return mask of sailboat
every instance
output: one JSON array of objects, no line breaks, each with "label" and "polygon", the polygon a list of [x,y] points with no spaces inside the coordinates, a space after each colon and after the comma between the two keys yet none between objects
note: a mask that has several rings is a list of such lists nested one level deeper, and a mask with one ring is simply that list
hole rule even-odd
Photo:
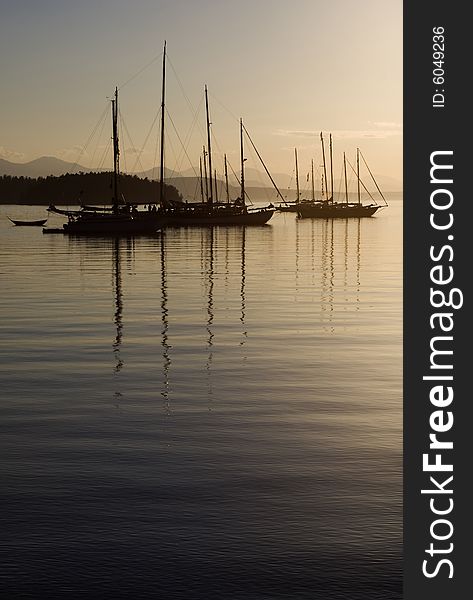
[{"label": "sailboat", "polygon": [[[381,205],[377,204],[360,178],[360,151],[357,147],[356,161],[357,167],[356,171],[357,183],[357,202],[349,202],[347,179],[346,162],[346,157],[344,152],[344,166],[345,198],[344,202],[335,202],[333,194],[333,171],[332,148],[332,137],[330,134],[330,180],[331,184],[330,197],[326,200],[322,200],[310,202],[302,203],[298,206],[298,216],[301,218],[337,218],[360,217],[370,217],[375,214],[378,210],[388,205],[372,173],[363,157],[363,159],[373,181],[385,204]],[[361,185],[374,201],[372,204],[362,204],[361,199],[361,191],[360,187]],[[321,132],[321,137],[324,167],[325,180],[327,183],[324,143],[323,137]]]},{"label": "sailboat", "polygon": [[[217,183],[215,175],[212,169],[212,154],[208,94],[207,85],[205,87],[206,124],[207,128],[207,148],[204,152],[205,185],[206,197],[204,197],[202,179],[202,168],[201,171],[201,183],[202,203],[185,203],[171,207],[161,204],[166,214],[168,226],[201,226],[224,225],[263,225],[267,223],[275,212],[275,208],[272,204],[261,208],[252,208],[247,206],[245,188],[243,133],[244,127],[240,118],[240,159],[241,165],[240,196],[231,202],[227,194],[227,202],[220,202],[217,197]],[[161,173],[165,170],[162,163]],[[208,178],[207,175],[207,162],[208,164]]]},{"label": "sailboat", "polygon": [[278,212],[297,212],[300,201],[299,177],[298,170],[298,160],[297,149],[295,148],[295,165],[296,187],[296,200],[287,202],[288,201],[284,200],[283,204],[279,204],[277,207]]},{"label": "sailboat", "polygon": [[290,202],[284,201],[284,203],[277,206],[277,210],[280,212],[298,212],[301,204],[312,204],[317,201],[315,199],[314,180],[314,169],[313,158],[311,161],[311,184],[312,194],[311,199],[301,199],[300,189],[299,185],[299,181],[298,158],[297,149],[295,149],[295,166],[296,188],[296,199],[294,202]]},{"label": "sailboat", "polygon": [[136,206],[120,205],[119,200],[119,151],[118,128],[118,88],[116,88],[114,97],[111,102],[112,108],[113,156],[113,194],[111,207],[82,206],[80,210],[61,210],[50,204],[48,211],[68,217],[68,222],[63,225],[63,231],[68,234],[79,235],[123,235],[154,234],[165,222],[163,216],[156,210],[139,211]]}]

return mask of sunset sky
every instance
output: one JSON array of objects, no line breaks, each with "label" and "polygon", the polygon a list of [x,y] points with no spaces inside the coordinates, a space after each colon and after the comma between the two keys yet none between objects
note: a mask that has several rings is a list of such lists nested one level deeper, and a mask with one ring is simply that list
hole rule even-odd
[{"label": "sunset sky", "polygon": [[[13,2],[1,1],[0,40],[1,82],[0,157],[19,163],[47,155],[93,167],[110,161],[105,151],[110,137],[109,100],[117,84],[120,90],[120,110],[124,120],[121,138],[127,170],[139,171],[155,166],[158,125],[150,129],[159,109],[162,47],[166,38],[168,50],[167,105],[170,118],[167,122],[166,166],[183,170],[197,164],[204,137],[203,86],[209,87],[217,169],[221,154],[226,151],[233,165],[238,165],[238,116],[242,118],[271,170],[289,173],[293,168],[294,146],[299,150],[301,169],[305,171],[311,158],[320,163],[319,131],[333,132],[336,157],[344,150],[350,158],[359,145],[375,173],[402,181],[402,0],[292,0],[241,0],[235,3],[224,0],[82,0],[17,0]],[[97,134],[84,151],[80,153],[98,122]],[[183,153],[172,124],[187,147]]]}]

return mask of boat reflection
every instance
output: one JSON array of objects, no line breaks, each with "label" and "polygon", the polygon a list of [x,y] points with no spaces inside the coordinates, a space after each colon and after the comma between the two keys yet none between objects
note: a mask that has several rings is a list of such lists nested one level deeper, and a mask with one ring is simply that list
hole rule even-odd
[{"label": "boat reflection", "polygon": [[[246,301],[245,293],[246,277],[245,252],[246,230],[245,228],[242,228],[241,235],[241,283],[240,287],[241,307],[241,315],[240,319],[242,326],[242,339],[239,346],[244,346],[246,343],[248,335],[247,329],[245,321]],[[243,361],[247,359],[246,353],[243,357]]]},{"label": "boat reflection", "polygon": [[207,289],[207,308],[206,306],[207,316],[206,329],[208,336],[206,341],[208,354],[205,367],[207,382],[207,394],[210,401],[213,395],[211,370],[213,355],[213,342],[214,334],[212,328],[214,320],[214,301],[213,297],[214,285],[214,230],[212,228],[201,231],[205,239],[203,246],[205,254],[203,258],[205,276],[204,285]]},{"label": "boat reflection", "polygon": [[[216,343],[228,346],[234,339],[235,347],[240,347],[239,358],[243,364],[247,359],[245,347],[248,337],[246,318],[247,309],[246,286],[246,230],[243,226],[232,228],[202,228],[198,230],[172,230],[160,233],[159,252],[160,299],[161,325],[160,329],[161,365],[160,391],[166,412],[170,414],[173,400],[178,400],[179,387],[187,377],[188,369],[195,369],[196,397],[202,392],[209,402],[215,397],[214,380]],[[201,329],[183,327],[181,319],[184,293],[190,301],[196,302],[196,293],[201,296],[200,322],[204,328],[204,336]],[[201,255],[188,257],[197,270],[189,266],[190,277],[184,288],[185,276],[182,272],[182,257],[176,258],[175,243],[197,247]],[[186,367],[185,362],[189,343],[197,348],[190,360],[195,361],[197,357],[205,357],[199,366],[195,363]],[[116,299],[118,303],[120,287],[116,287]],[[121,321],[116,333],[121,335],[122,327]],[[239,331],[239,338],[232,337]],[[120,295],[120,307],[124,303]],[[199,388],[199,380],[203,387]],[[176,269],[176,259],[179,263]]]},{"label": "boat reflection", "polygon": [[[220,368],[237,368],[247,365],[249,335],[248,322],[248,239],[252,232],[243,227],[230,228],[202,228],[198,230],[171,230],[161,233],[158,240],[114,239],[113,244],[113,275],[115,336],[113,341],[114,371],[118,375],[124,368],[124,307],[127,298],[122,279],[123,259],[120,254],[126,251],[128,270],[133,273],[136,247],[147,256],[156,253],[151,267],[156,275],[156,289],[150,289],[150,280],[141,279],[138,272],[136,282],[156,297],[158,329],[153,335],[151,322],[148,336],[142,341],[158,354],[157,393],[162,399],[166,413],[171,413],[173,399],[181,398],[181,388],[191,375],[196,388],[196,396],[214,400],[221,382]],[[314,317],[322,330],[334,335],[337,329],[357,326],[355,312],[361,309],[362,269],[362,219],[327,220],[295,221],[293,255],[288,257],[293,269],[293,315],[297,331],[297,311],[310,299],[315,308]],[[236,350],[230,366],[222,363],[219,349],[225,347],[226,351],[233,346]],[[264,257],[256,255],[251,264],[256,268],[256,261],[264,262]],[[186,321],[192,313],[193,321]]]},{"label": "boat reflection", "polygon": [[322,288],[321,309],[327,318],[329,325],[329,330],[332,334],[335,330],[333,326],[334,300],[335,266],[334,243],[334,219],[325,219],[322,224]]},{"label": "boat reflection", "polygon": [[[361,217],[342,221],[326,220],[323,225],[324,229],[323,273],[324,271],[323,287],[326,303],[326,314],[329,322],[330,332],[334,331],[333,325],[335,315],[342,319],[343,313],[352,310],[359,310],[361,283],[360,279],[361,265]],[[337,291],[340,298],[336,299]],[[343,275],[343,284],[340,280]],[[346,320],[341,321],[346,324]],[[343,248],[343,257],[341,254]]]},{"label": "boat reflection", "polygon": [[115,304],[114,321],[116,329],[116,336],[112,346],[116,362],[114,369],[115,373],[120,372],[124,364],[120,354],[120,350],[123,336],[123,322],[122,318],[123,308],[123,297],[122,284],[120,246],[120,238],[115,238],[113,248],[113,281],[115,296]]},{"label": "boat reflection", "polygon": [[318,307],[317,311],[322,329],[330,333],[334,333],[336,324],[346,323],[346,313],[360,308],[362,257],[362,219],[356,218],[340,220],[328,219],[308,222],[295,220],[294,245],[295,291],[294,300],[295,304],[306,301],[306,295],[310,294],[315,302],[318,297]]},{"label": "boat reflection", "polygon": [[169,372],[171,364],[170,352],[171,348],[168,335],[169,324],[168,315],[168,299],[167,282],[166,259],[165,255],[166,233],[162,230],[160,238],[160,259],[161,303],[161,335],[162,357],[163,373],[161,394],[164,400],[164,407],[167,414],[170,414],[170,404],[169,397],[170,393]]}]

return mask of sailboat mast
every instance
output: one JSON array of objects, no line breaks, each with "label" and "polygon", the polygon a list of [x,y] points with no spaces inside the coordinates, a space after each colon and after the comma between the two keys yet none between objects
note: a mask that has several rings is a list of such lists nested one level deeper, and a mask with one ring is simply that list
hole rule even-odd
[{"label": "sailboat mast", "polygon": [[348,194],[347,179],[346,160],[346,156],[344,151],[343,155],[344,165],[344,172],[345,190],[346,203],[347,205],[349,201],[348,198]]},{"label": "sailboat mast", "polygon": [[245,191],[244,170],[244,161],[243,134],[243,125],[241,117],[240,119],[240,149],[241,171],[241,199],[244,205],[245,203]]},{"label": "sailboat mast", "polygon": [[358,204],[361,204],[361,200],[360,183],[360,174],[359,155],[359,148],[357,148],[357,194]]},{"label": "sailboat mast", "polygon": [[330,142],[330,147],[329,145],[330,152],[330,168],[331,188],[331,202],[333,203],[334,198],[333,197],[333,162],[332,141],[332,135],[331,133],[329,138]]},{"label": "sailboat mast", "polygon": [[218,194],[217,177],[217,171],[215,168],[214,172],[215,190],[215,200],[217,204],[218,202]]},{"label": "sailboat mast", "polygon": [[165,114],[165,77],[166,55],[166,40],[164,46],[162,68],[162,87],[161,110],[161,128],[160,151],[160,176],[159,199],[160,206],[163,207],[164,201],[164,136]]},{"label": "sailboat mast", "polygon": [[325,190],[327,190],[327,177],[326,160],[325,153],[324,140],[322,132],[320,134],[322,150],[323,162],[323,169],[324,171],[323,176],[322,186],[323,188],[323,183],[325,180]]},{"label": "sailboat mast", "polygon": [[295,147],[295,159],[296,179],[296,189],[297,191],[296,202],[299,203],[300,199],[299,176],[298,169],[298,163],[297,150]]},{"label": "sailboat mast", "polygon": [[208,149],[209,175],[209,192],[207,201],[211,206],[213,203],[212,169],[211,148],[211,143],[210,124],[209,111],[208,96],[207,85],[205,85],[205,95],[206,113],[207,127]]},{"label": "sailboat mast", "polygon": [[224,154],[224,168],[225,174],[226,194],[226,200],[228,204],[229,202],[229,187],[228,178],[227,159],[226,154]]},{"label": "sailboat mast", "polygon": [[203,149],[204,169],[205,192],[205,197],[207,202],[207,200],[209,195],[208,186],[207,170],[207,166],[206,155],[207,155],[206,150],[204,145]]},{"label": "sailboat mast", "polygon": [[315,197],[314,180],[314,162],[312,158],[311,161],[311,185],[312,197],[312,201],[315,201]]},{"label": "sailboat mast", "polygon": [[202,203],[204,202],[204,198],[203,181],[202,162],[202,157],[199,157],[199,161],[200,177],[200,183],[201,197]]},{"label": "sailboat mast", "polygon": [[112,120],[113,142],[114,173],[113,178],[113,210],[116,214],[118,211],[119,198],[118,194],[119,166],[119,150],[118,127],[118,88],[116,87],[114,100],[112,98]]}]

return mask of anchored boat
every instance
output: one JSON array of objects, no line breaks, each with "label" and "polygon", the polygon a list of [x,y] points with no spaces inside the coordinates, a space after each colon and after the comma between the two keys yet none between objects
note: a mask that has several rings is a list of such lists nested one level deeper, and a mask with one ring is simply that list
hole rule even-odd
[{"label": "anchored boat", "polygon": [[206,123],[207,133],[207,150],[204,149],[204,165],[206,174],[208,160],[208,179],[205,175],[205,185],[206,193],[204,197],[204,187],[202,183],[202,161],[200,172],[202,201],[198,203],[184,203],[172,206],[167,203],[162,191],[163,187],[164,160],[163,155],[164,138],[165,72],[164,61],[163,64],[163,74],[161,122],[161,161],[160,206],[166,217],[166,225],[174,227],[185,226],[242,225],[263,225],[267,223],[275,212],[275,208],[272,204],[262,208],[252,208],[247,206],[245,188],[243,133],[244,125],[240,118],[240,160],[241,164],[240,197],[230,202],[227,191],[227,202],[219,202],[216,197],[217,191],[216,181],[213,181],[211,140],[209,106],[207,85],[205,89]]},{"label": "anchored boat", "polygon": [[[321,200],[301,203],[298,207],[298,216],[301,218],[335,218],[370,217],[382,208],[389,206],[363,156],[358,147],[356,156],[357,198],[357,202],[349,202],[346,164],[347,164],[345,152],[343,156],[344,170],[345,196],[345,202],[335,202],[333,194],[333,172],[332,149],[332,137],[330,134],[330,171],[331,175],[330,179],[331,183],[330,197],[326,200]],[[377,203],[360,178],[360,154],[375,185],[384,202],[384,206]],[[373,201],[371,204],[363,204],[361,200],[361,185]],[[323,137],[321,132],[321,139],[325,179],[327,182],[324,143]]]},{"label": "anchored boat", "polygon": [[154,234],[164,224],[165,220],[156,210],[139,211],[136,206],[120,205],[119,200],[119,150],[118,127],[118,88],[116,88],[114,97],[112,101],[113,165],[113,189],[112,206],[103,208],[91,206],[84,206],[77,210],[61,210],[52,205],[47,210],[51,212],[67,216],[69,221],[63,225],[64,233],[76,235],[127,235]]}]

